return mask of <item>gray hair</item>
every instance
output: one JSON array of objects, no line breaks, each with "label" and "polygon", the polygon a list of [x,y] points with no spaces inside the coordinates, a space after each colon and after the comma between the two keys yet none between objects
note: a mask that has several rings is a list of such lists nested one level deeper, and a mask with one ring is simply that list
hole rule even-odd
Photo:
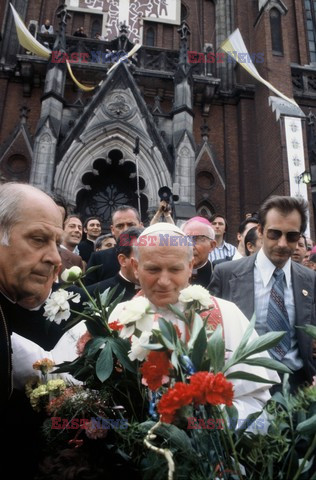
[{"label": "gray hair", "polygon": [[11,231],[12,227],[22,219],[21,210],[21,205],[25,194],[22,188],[21,189],[17,188],[17,183],[9,182],[0,186],[0,245],[5,246],[9,245]]},{"label": "gray hair", "polygon": [[[180,234],[176,232],[170,232],[170,230],[166,230],[159,233],[155,232],[143,235],[142,233],[138,239],[138,242],[133,245],[133,255],[136,260],[139,261],[139,249],[143,246],[141,239],[147,237],[153,238],[154,237],[161,242],[157,245],[164,246],[162,245],[169,246],[173,246],[169,240],[172,235],[172,239],[178,238],[179,241],[174,243],[176,243],[175,247],[180,246],[186,246],[188,254],[188,261],[190,262],[193,258],[193,245],[190,236]],[[148,246],[154,246],[150,242]]]}]

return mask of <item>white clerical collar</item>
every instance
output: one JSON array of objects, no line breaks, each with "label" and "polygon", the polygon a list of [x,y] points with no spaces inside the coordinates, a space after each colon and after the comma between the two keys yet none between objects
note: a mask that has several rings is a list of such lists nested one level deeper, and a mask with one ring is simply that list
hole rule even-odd
[{"label": "white clerical collar", "polygon": [[[276,267],[265,254],[262,247],[258,252],[255,264],[259,271],[261,275],[262,280],[265,288],[267,286],[271,278]],[[291,282],[291,258],[289,258],[285,265],[281,268],[284,272],[287,286],[289,287]]]},{"label": "white clerical collar", "polygon": [[205,263],[202,265],[198,267],[192,269],[192,274],[196,274],[198,271],[199,270],[203,268],[208,262],[208,258]]}]

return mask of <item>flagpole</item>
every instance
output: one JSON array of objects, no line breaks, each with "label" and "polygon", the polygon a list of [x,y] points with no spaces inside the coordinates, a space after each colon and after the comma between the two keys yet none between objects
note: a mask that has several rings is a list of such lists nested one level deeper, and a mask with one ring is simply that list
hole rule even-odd
[{"label": "flagpole", "polygon": [[139,215],[141,219],[141,214],[140,195],[139,176],[138,156],[139,152],[139,137],[137,136],[135,140],[135,147],[133,151],[133,152],[135,155],[136,174],[137,188],[138,209]]}]

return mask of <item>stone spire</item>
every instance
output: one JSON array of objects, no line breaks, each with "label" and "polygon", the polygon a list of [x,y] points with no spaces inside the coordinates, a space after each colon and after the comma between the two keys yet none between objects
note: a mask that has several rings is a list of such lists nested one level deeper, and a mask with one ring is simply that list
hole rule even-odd
[{"label": "stone spire", "polygon": [[55,157],[60,131],[63,112],[63,99],[66,75],[66,62],[55,62],[58,57],[66,52],[66,38],[65,34],[68,17],[70,18],[65,4],[61,4],[58,8],[56,14],[59,19],[59,30],[57,34],[53,49],[53,53],[49,63],[46,76],[40,117],[35,135],[32,168],[30,177],[30,181],[33,185],[43,189],[47,192],[52,191],[52,186],[55,167]]}]

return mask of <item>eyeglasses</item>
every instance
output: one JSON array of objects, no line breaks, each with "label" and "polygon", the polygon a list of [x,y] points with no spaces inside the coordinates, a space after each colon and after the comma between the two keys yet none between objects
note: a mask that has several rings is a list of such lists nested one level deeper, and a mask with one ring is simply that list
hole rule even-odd
[{"label": "eyeglasses", "polygon": [[282,235],[285,235],[287,242],[291,243],[298,242],[298,241],[301,236],[301,232],[292,231],[288,232],[283,232],[279,230],[275,229],[267,229],[267,238],[271,240],[276,240],[280,239]]},{"label": "eyeglasses", "polygon": [[191,235],[193,236],[189,236],[192,238],[193,244],[201,244],[207,241],[212,241],[213,239],[204,235]]}]

